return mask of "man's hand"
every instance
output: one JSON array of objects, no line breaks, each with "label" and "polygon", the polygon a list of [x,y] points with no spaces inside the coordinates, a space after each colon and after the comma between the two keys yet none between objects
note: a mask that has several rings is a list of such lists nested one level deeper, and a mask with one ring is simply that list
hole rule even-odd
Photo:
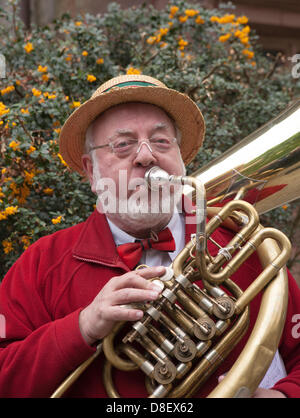
[{"label": "man's hand", "polygon": [[[266,389],[258,387],[252,396],[252,398],[286,398],[286,397],[282,392],[275,390],[270,389]],[[225,375],[221,375],[218,379],[218,382],[220,382],[224,379]]]},{"label": "man's hand", "polygon": [[108,334],[116,321],[137,321],[143,317],[143,312],[144,311],[122,306],[130,303],[137,302],[151,301],[157,299],[162,289],[146,279],[162,276],[165,272],[165,267],[152,267],[130,272],[123,275],[111,278],[98,294],[90,305],[81,311],[79,318],[79,326],[83,337],[89,345],[91,345]]},{"label": "man's hand", "polygon": [[275,390],[270,389],[258,388],[254,393],[252,397],[253,398],[286,398],[286,397],[282,392]]}]

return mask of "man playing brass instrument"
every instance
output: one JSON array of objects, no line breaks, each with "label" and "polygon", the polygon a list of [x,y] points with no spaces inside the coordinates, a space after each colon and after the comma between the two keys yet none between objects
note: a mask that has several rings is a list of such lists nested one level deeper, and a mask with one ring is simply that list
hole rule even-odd
[{"label": "man playing brass instrument", "polygon": [[[0,397],[49,397],[61,383],[83,362],[95,353],[97,344],[110,333],[117,321],[137,322],[145,315],[138,306],[127,306],[133,303],[159,300],[162,288],[149,279],[161,277],[195,231],[195,224],[186,220],[192,216],[184,205],[183,214],[175,210],[179,203],[178,194],[174,188],[169,195],[171,202],[169,211],[163,210],[162,194],[154,195],[160,200],[153,214],[150,210],[155,204],[153,196],[141,181],[150,167],[158,166],[171,175],[182,176],[186,165],[196,156],[204,138],[204,124],[202,115],[197,106],[187,96],[170,89],[154,78],[134,75],[117,77],[100,86],[91,98],[77,109],[67,120],[61,133],[60,146],[62,156],[71,168],[88,177],[93,192],[99,196],[96,210],[85,222],[41,239],[28,248],[7,274],[0,288],[0,313],[6,317],[6,338],[0,340]],[[293,331],[295,314],[300,314],[300,291],[289,274],[289,301],[286,321],[279,348],[287,372],[286,376],[266,387],[257,389],[252,397],[300,397],[300,335]],[[101,353],[64,394],[68,397],[107,397],[102,377],[104,357]],[[194,396],[205,397],[218,383],[218,378],[229,370],[243,347],[254,325],[261,298],[260,294],[251,302],[249,330],[217,370]],[[144,384],[144,375],[141,371],[129,372],[114,371],[119,392],[122,397],[148,397]],[[243,289],[254,280],[261,268],[255,253],[239,269],[231,278]],[[232,232],[221,226],[214,234],[214,239],[224,246],[231,238]],[[103,208],[107,202],[102,185],[112,185],[115,199],[104,215]],[[151,267],[134,270],[140,263]],[[147,207],[140,213],[136,210],[138,205]],[[216,252],[212,244],[208,243],[209,251]]]}]

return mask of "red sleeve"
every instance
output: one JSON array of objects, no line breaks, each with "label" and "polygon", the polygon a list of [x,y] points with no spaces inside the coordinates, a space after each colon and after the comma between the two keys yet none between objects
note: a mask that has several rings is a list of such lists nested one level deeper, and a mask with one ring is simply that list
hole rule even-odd
[{"label": "red sleeve", "polygon": [[49,397],[57,387],[68,375],[73,369],[89,357],[96,350],[86,344],[80,333],[78,319],[80,309],[62,318],[54,320],[47,309],[47,305],[43,299],[41,280],[46,273],[39,261],[41,255],[37,246],[33,245],[21,257],[10,270],[4,279],[0,287],[0,311],[2,322],[2,332],[0,336],[0,397]]},{"label": "red sleeve", "polygon": [[276,383],[272,389],[280,391],[290,398],[300,398],[300,288],[289,272],[289,300],[286,321],[279,348],[280,353],[283,359],[287,372],[287,376]]}]

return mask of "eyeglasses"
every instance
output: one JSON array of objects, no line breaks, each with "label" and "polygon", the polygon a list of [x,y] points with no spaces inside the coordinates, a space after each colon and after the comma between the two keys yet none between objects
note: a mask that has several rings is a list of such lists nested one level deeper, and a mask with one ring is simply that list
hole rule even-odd
[{"label": "eyeglasses", "polygon": [[152,138],[141,142],[136,139],[128,138],[120,138],[106,144],[97,146],[91,148],[90,151],[107,147],[110,147],[112,152],[121,158],[126,157],[132,154],[139,152],[143,144],[147,145],[152,154],[154,151],[160,153],[164,153],[169,152],[177,141],[177,138],[172,138],[161,136],[158,137]]}]

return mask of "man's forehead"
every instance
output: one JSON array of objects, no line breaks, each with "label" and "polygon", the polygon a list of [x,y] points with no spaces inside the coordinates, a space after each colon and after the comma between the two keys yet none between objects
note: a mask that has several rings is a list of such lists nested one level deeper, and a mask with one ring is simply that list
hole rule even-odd
[{"label": "man's forehead", "polygon": [[127,113],[140,114],[142,115],[151,113],[151,114],[155,113],[163,116],[169,118],[165,110],[160,107],[153,104],[148,103],[134,102],[127,102],[129,103],[124,103],[113,106],[108,109],[100,115],[99,114],[98,118],[113,117],[118,114],[123,113]]},{"label": "man's forehead", "polygon": [[135,127],[134,120],[140,117],[147,122],[150,128],[156,130],[160,130],[174,128],[174,123],[167,113],[159,107],[151,104],[143,103],[134,103],[126,103],[114,106],[115,107],[110,108],[96,118],[94,122],[94,126],[102,128],[106,125],[115,130],[113,131],[132,131]]}]

